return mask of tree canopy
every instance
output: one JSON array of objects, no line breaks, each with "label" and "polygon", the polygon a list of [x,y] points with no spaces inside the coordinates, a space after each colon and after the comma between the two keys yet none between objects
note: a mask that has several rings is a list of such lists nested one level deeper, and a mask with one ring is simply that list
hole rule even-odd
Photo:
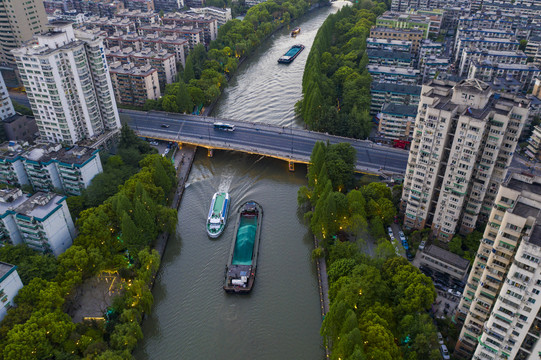
[{"label": "tree canopy", "polygon": [[320,28],[315,38],[304,70],[302,86],[303,99],[296,104],[296,110],[310,128],[319,131],[356,138],[365,138],[369,135],[372,125],[369,113],[371,77],[365,68],[369,61],[366,52],[366,39],[369,35],[371,26],[375,23],[376,17],[383,13],[386,8],[385,3],[364,0],[351,6],[344,7],[335,14],[329,16]]}]

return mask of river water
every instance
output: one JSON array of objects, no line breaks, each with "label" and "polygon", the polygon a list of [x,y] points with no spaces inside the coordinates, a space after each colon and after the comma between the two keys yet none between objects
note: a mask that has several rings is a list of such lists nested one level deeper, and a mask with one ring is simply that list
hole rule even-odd
[{"label": "river water", "polygon": [[[215,151],[213,158],[208,158],[205,150],[198,150],[179,211],[177,238],[169,241],[153,292],[155,301],[152,312],[143,323],[144,338],[134,353],[136,359],[145,360],[190,359],[305,359],[310,360],[324,358],[324,352],[320,335],[321,318],[317,276],[310,258],[313,242],[298,210],[296,201],[298,188],[306,183],[306,168],[298,165],[295,172],[289,172],[286,163],[278,160],[240,153]],[[222,117],[287,126],[301,126],[294,116],[293,105],[300,99],[303,68],[317,29],[329,14],[337,11],[344,3],[334,3],[331,7],[315,10],[293,25],[301,27],[301,34],[296,38],[290,38],[288,29],[283,29],[264,42],[259,50],[243,64],[225,91],[213,115]],[[247,200],[255,200],[261,204],[264,212],[257,272],[254,288],[249,296],[226,294],[222,289],[225,266],[233,238],[233,229],[238,207]],[[217,191],[229,191],[232,201],[229,222],[224,233],[216,240],[209,239],[204,229],[212,194]],[[307,47],[291,65],[277,65],[277,59],[295,43],[302,43]]]}]

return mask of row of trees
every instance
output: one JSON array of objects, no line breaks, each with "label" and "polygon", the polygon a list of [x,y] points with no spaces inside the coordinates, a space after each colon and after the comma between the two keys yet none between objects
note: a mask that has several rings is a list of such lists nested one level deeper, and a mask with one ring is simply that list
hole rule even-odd
[{"label": "row of trees", "polygon": [[178,73],[177,82],[167,86],[163,97],[158,100],[148,100],[144,107],[145,110],[162,110],[172,112],[182,112],[191,113],[195,107],[200,108],[218,98],[229,77],[236,71],[240,58],[247,56],[260,45],[261,41],[281,26],[289,24],[293,18],[297,18],[303,14],[314,4],[318,2],[326,2],[326,0],[269,0],[254,6],[248,10],[243,20],[235,19],[229,21],[219,28],[217,39],[210,44],[210,49],[208,53],[202,44],[197,45],[187,56],[184,69]]},{"label": "row of trees", "polygon": [[[76,223],[79,233],[71,247],[56,259],[47,256],[25,253],[22,247],[5,247],[0,253],[0,258],[20,264],[25,284],[15,299],[17,306],[9,310],[0,327],[0,359],[95,359],[104,360],[131,359],[131,352],[142,335],[140,322],[144,312],[150,311],[153,299],[149,286],[159,267],[160,255],[154,250],[150,250],[150,245],[160,231],[174,232],[177,220],[176,210],[167,207],[167,198],[175,184],[175,171],[170,161],[157,154],[150,154],[140,161],[140,170],[121,185],[115,194],[98,206],[82,211]],[[67,312],[77,303],[77,289],[86,280],[103,270],[115,270],[119,272],[124,284],[121,294],[115,298],[106,323],[74,323]],[[41,256],[44,269],[40,272],[31,263]]]},{"label": "row of trees", "polygon": [[366,68],[368,61],[366,51],[366,39],[369,35],[371,26],[375,23],[376,18],[384,12],[387,6],[382,2],[373,2],[369,0],[362,0],[352,6],[346,6],[334,15],[329,16],[318,31],[306,63],[302,85],[303,99],[296,104],[296,111],[311,129],[354,138],[365,138],[369,135],[372,125],[369,109],[371,100],[370,93],[371,77]]},{"label": "row of trees", "polygon": [[[431,280],[401,257],[397,257],[392,246],[386,238],[384,227],[392,221],[396,213],[391,190],[383,183],[373,183],[357,188],[353,187],[355,151],[349,144],[326,145],[318,142],[313,149],[308,177],[308,186],[300,188],[298,195],[299,203],[309,209],[304,216],[309,220],[312,231],[321,241],[322,246],[314,251],[315,256],[326,256],[328,268],[330,309],[322,324],[321,333],[332,346],[332,359],[356,360],[361,359],[439,359],[437,330],[427,312],[436,297],[436,292]],[[370,235],[379,240],[375,256],[371,258],[360,251],[363,239]]]}]

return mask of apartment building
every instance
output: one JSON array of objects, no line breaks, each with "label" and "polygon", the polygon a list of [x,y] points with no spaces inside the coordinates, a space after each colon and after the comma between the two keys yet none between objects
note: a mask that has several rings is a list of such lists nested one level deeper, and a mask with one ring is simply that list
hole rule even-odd
[{"label": "apartment building", "polygon": [[57,256],[61,254],[72,245],[73,238],[77,235],[66,201],[66,197],[52,193],[37,192],[13,210],[17,228],[21,235],[24,243],[35,250],[45,252],[49,252]]},{"label": "apartment building", "polygon": [[469,16],[471,12],[470,7],[469,0],[463,4],[457,4],[453,3],[452,5],[446,4],[442,7],[443,11],[442,18],[442,24],[441,26],[442,30],[447,30],[447,31],[456,29],[459,26],[460,18],[463,17]]},{"label": "apartment building", "polygon": [[463,51],[470,50],[488,50],[511,51],[517,51],[519,46],[519,42],[514,39],[499,38],[477,37],[457,37],[455,49],[455,56],[454,61],[456,64],[463,55]]},{"label": "apartment building", "polygon": [[212,7],[192,8],[187,12],[192,12],[197,14],[201,14],[211,18],[216,18],[218,27],[222,26],[228,21],[232,19],[231,8],[226,8],[224,9],[210,6]]},{"label": "apartment building", "polygon": [[25,1],[17,0],[5,0],[0,3],[0,64],[14,68],[17,68],[11,50],[21,46],[25,42],[32,39],[33,36],[46,30],[47,20],[45,10],[41,0],[29,0]]},{"label": "apartment building", "polygon": [[372,82],[371,89],[371,99],[370,114],[374,115],[381,111],[382,108],[385,104],[392,103],[404,105],[412,105],[417,106],[419,103],[422,86],[379,82]]},{"label": "apartment building", "polygon": [[498,78],[506,78],[504,79],[512,78],[516,80],[522,85],[521,88],[525,93],[533,88],[535,79],[540,75],[540,71],[539,67],[529,64],[494,63],[487,60],[483,61],[473,61],[470,66],[470,69],[468,74],[468,78],[473,78],[481,80],[485,82],[491,82]]},{"label": "apartment building", "polygon": [[80,195],[83,189],[87,187],[95,176],[103,171],[100,158],[99,150],[88,147],[75,145],[77,146],[65,148],[58,144],[46,145],[44,144],[31,147],[23,151],[19,147],[15,151],[23,162],[24,168],[29,182],[35,191],[43,191],[48,192],[54,190],[63,191],[69,195]]},{"label": "apartment building", "polygon": [[189,49],[193,49],[197,45],[204,42],[203,29],[192,28],[187,26],[183,26],[169,25],[158,26],[154,25],[155,26],[145,26],[141,27],[139,31],[141,35],[146,37],[152,35],[163,38],[168,36],[172,36],[176,38],[182,37],[188,41]]},{"label": "apartment building", "polygon": [[165,12],[172,12],[177,11],[185,7],[185,1],[183,0],[154,0],[154,4],[155,10],[156,11],[158,12],[162,10]]},{"label": "apartment building", "polygon": [[105,38],[107,48],[111,49],[115,47],[123,48],[130,47],[136,51],[140,51],[144,48],[149,48],[155,51],[161,51],[165,50],[169,53],[174,54],[176,62],[185,65],[185,55],[189,46],[188,41],[183,37],[172,35],[161,36],[155,33],[140,36],[136,34],[123,34],[122,32],[118,32]]},{"label": "apartment building", "polygon": [[3,77],[0,72],[0,120],[3,120],[13,116],[16,114],[12,103],[7,90]]},{"label": "apartment building", "polygon": [[528,57],[533,58],[533,63],[538,66],[541,66],[541,37],[539,37],[535,36],[528,39],[528,42],[524,51],[524,52]]},{"label": "apartment building", "polygon": [[159,14],[151,10],[133,10],[125,9],[118,11],[115,15],[115,17],[120,18],[125,18],[131,20],[135,25],[137,29],[142,26],[158,24],[160,20],[159,18]]},{"label": "apartment building", "polygon": [[150,12],[154,12],[155,9],[154,4],[154,0],[128,0],[130,1],[125,1],[125,5],[128,9],[129,10],[133,11]]},{"label": "apartment building", "polygon": [[468,48],[463,51],[458,66],[458,76],[466,76],[469,72],[471,63],[474,61],[482,62],[487,61],[494,63],[515,64],[526,64],[528,57],[523,51],[511,51],[489,50],[480,50],[472,48]]},{"label": "apartment building", "polygon": [[118,0],[73,0],[75,10],[80,13],[87,13],[95,15],[102,17],[112,17],[119,11],[125,9],[124,1]]},{"label": "apartment building", "polygon": [[366,52],[369,60],[369,64],[378,65],[382,65],[404,67],[413,67],[414,63],[414,58],[412,54],[408,52],[401,52],[386,50],[371,49],[367,49]]},{"label": "apartment building", "polygon": [[425,37],[423,31],[418,29],[398,29],[386,27],[381,27],[373,26],[370,31],[370,38],[385,39],[396,40],[411,41],[411,50],[415,53],[417,53],[421,42]]},{"label": "apartment building", "polygon": [[39,131],[34,117],[23,115],[17,114],[2,120],[2,124],[7,141],[8,140],[13,141],[28,142],[32,142],[38,137]]},{"label": "apartment building", "polygon": [[74,144],[83,139],[96,137],[105,132],[120,129],[121,125],[114,99],[113,90],[105,58],[102,39],[94,35],[78,31],[74,31],[70,23],[56,23],[54,29],[37,37],[37,44],[13,50],[19,71],[31,105],[41,137],[52,143]]},{"label": "apartment building", "polygon": [[464,293],[456,312],[456,317],[463,325],[454,353],[464,358],[495,360],[500,359],[538,359],[541,345],[538,341],[541,334],[541,276],[538,270],[541,259],[541,178],[522,174],[512,174],[506,182],[500,186],[480,245],[472,267]]},{"label": "apartment building", "polygon": [[448,57],[442,57],[430,56],[424,58],[419,64],[420,75],[423,83],[431,79],[434,79],[444,74],[448,73],[452,65]]},{"label": "apartment building", "polygon": [[11,307],[15,305],[13,300],[23,286],[22,282],[17,272],[17,266],[2,262],[0,262],[0,322],[7,313],[7,312]]},{"label": "apartment building", "polygon": [[102,31],[105,31],[107,35],[112,35],[116,32],[120,31],[124,33],[136,33],[137,29],[136,22],[131,19],[127,18],[115,17],[108,17],[92,16],[85,19],[84,25],[86,29],[84,30],[93,29],[98,29]]},{"label": "apartment building", "polygon": [[386,82],[406,84],[411,85],[415,85],[419,83],[420,77],[420,71],[413,68],[407,68],[395,67],[379,65],[367,65],[367,69],[371,76],[373,81],[380,82]]},{"label": "apartment building", "polygon": [[415,120],[417,113],[417,106],[413,105],[403,105],[392,103],[384,105],[378,115],[379,120],[378,129],[379,133],[385,138],[393,140],[397,139],[404,140],[408,140],[412,137]]},{"label": "apartment building", "polygon": [[532,133],[530,137],[527,141],[528,144],[525,150],[526,155],[531,159],[541,161],[541,126],[537,125],[533,129]]},{"label": "apartment building", "polygon": [[117,61],[117,62],[110,64],[110,72],[116,100],[118,103],[142,107],[148,100],[156,100],[161,96],[159,79],[157,70],[149,65],[144,65],[139,67],[132,63],[123,64]]},{"label": "apartment building", "polygon": [[371,38],[370,37],[366,39],[366,45],[367,49],[372,50],[380,50],[402,52],[412,52],[412,41],[398,40],[385,39]]},{"label": "apartment building", "polygon": [[467,234],[474,230],[478,220],[483,221],[487,219],[498,188],[505,178],[522,129],[528,117],[528,99],[516,95],[495,93],[487,83],[474,79],[467,79],[460,82],[433,80],[423,87],[407,167],[402,196],[402,208],[404,212],[404,226],[409,229],[418,229],[431,226],[434,236],[447,243],[456,232]]},{"label": "apartment building", "polygon": [[421,41],[419,51],[419,58],[422,59],[426,57],[433,56],[435,56],[440,57],[444,52],[444,44],[440,42],[435,42],[431,40],[427,39]]},{"label": "apartment building", "polygon": [[436,272],[443,274],[446,274],[454,280],[459,282],[465,280],[470,268],[469,261],[449,251],[434,245],[429,245],[422,251],[420,258],[419,267],[424,266],[429,268]]},{"label": "apartment building", "polygon": [[442,18],[441,15],[428,15],[411,12],[402,12],[386,11],[385,13],[379,16],[376,20],[376,27],[384,27],[400,29],[419,29],[423,31],[423,38],[427,38],[430,35],[437,36],[440,31]]},{"label": "apartment building", "polygon": [[105,51],[107,60],[110,64],[118,61],[124,64],[133,63],[135,66],[140,67],[148,65],[157,70],[158,78],[161,92],[165,90],[165,85],[170,84],[174,82],[177,74],[176,60],[174,54],[168,53],[167,50],[153,51],[149,48],[142,48],[139,52],[130,47],[125,48],[113,47]]},{"label": "apartment building", "polygon": [[173,12],[164,14],[161,20],[164,25],[170,25],[174,27],[189,27],[195,29],[199,29],[203,30],[203,41],[208,45],[212,41],[216,39],[218,34],[218,26],[217,19],[210,16],[199,14],[192,14],[185,12]]}]

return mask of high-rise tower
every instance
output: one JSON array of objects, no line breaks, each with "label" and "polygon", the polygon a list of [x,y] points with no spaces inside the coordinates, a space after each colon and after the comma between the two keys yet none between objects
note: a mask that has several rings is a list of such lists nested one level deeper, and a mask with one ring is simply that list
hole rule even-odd
[{"label": "high-rise tower", "polygon": [[13,50],[19,71],[34,113],[41,137],[51,142],[73,144],[83,139],[100,135],[106,131],[120,128],[120,122],[114,98],[114,94],[105,56],[103,43],[101,38],[92,34],[73,30],[71,23],[62,22],[53,24],[55,29],[37,36],[37,44]]},{"label": "high-rise tower", "polygon": [[435,235],[442,241],[450,241],[457,231],[466,234],[474,230],[478,220],[487,220],[499,186],[504,180],[518,141],[518,137],[528,116],[528,99],[514,95],[494,93],[486,83],[475,79],[468,79],[458,83],[434,80],[423,86],[415,125],[402,196],[402,207],[405,213],[404,224],[406,228],[415,229],[431,226]]}]

